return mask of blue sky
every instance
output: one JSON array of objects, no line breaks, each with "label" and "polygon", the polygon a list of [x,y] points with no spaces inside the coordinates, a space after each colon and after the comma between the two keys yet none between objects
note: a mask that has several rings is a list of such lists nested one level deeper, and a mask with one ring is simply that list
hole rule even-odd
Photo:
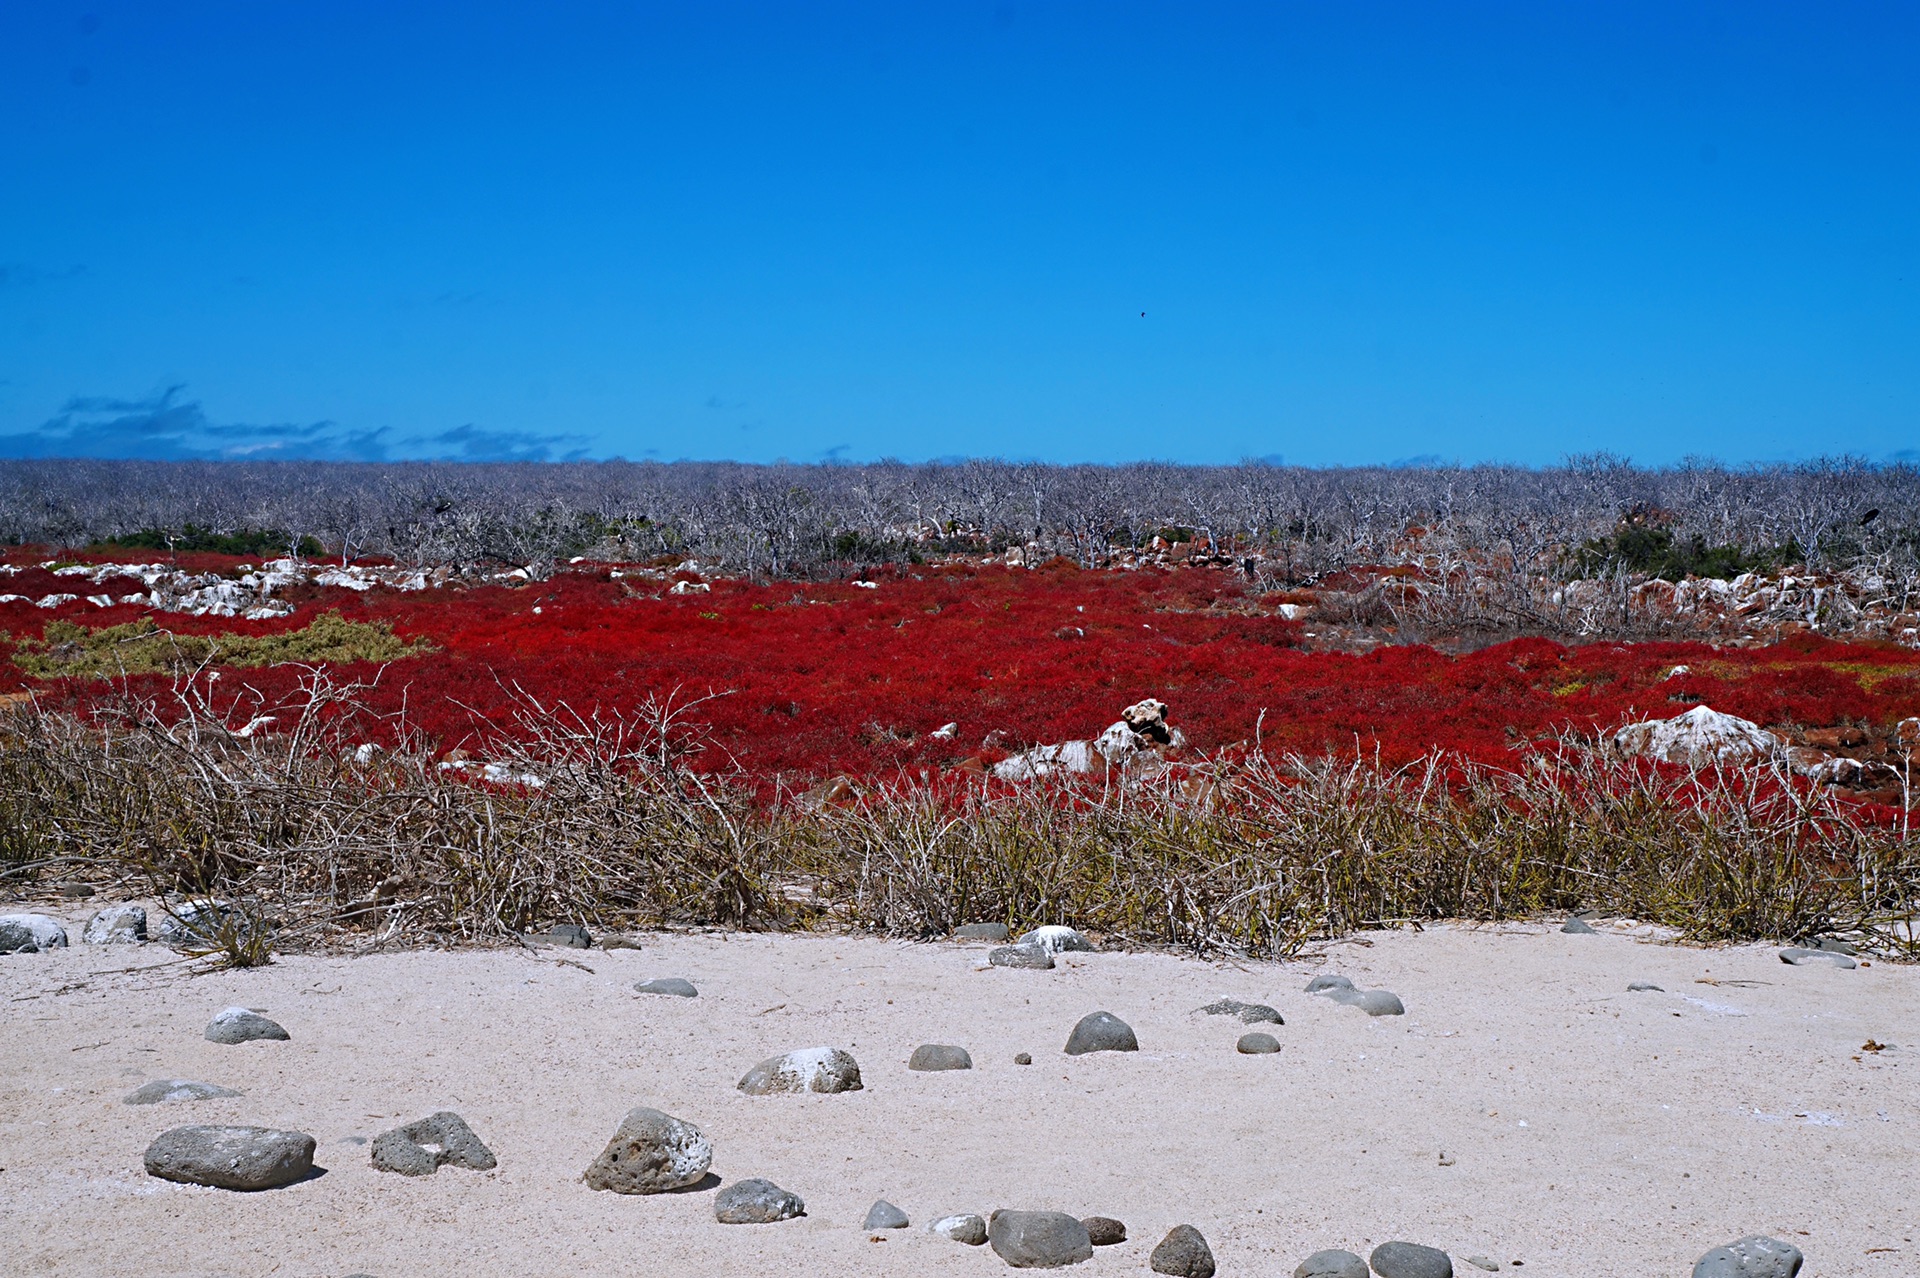
[{"label": "blue sky", "polygon": [[1850,452],[1879,460],[1920,446],[1920,5],[1902,4],[1430,3],[528,4],[33,1],[0,7],[0,455],[840,459],[957,457],[1362,463],[1418,457],[1544,463],[1598,449],[1657,464],[1696,454],[1738,462]]}]

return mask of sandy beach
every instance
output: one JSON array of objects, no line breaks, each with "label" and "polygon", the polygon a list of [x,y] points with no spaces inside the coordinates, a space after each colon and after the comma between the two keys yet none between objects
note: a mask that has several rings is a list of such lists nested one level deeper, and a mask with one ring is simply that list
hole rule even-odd
[{"label": "sandy beach", "polygon": [[[1770,948],[1690,949],[1633,928],[1576,937],[1542,925],[1372,933],[1292,963],[1223,962],[1152,953],[1067,954],[1054,972],[981,968],[987,947],[798,935],[646,934],[643,950],[505,950],[282,957],[260,970],[206,973],[159,947],[77,945],[84,912],[65,911],[73,949],[1,958],[0,1223],[7,1272],[20,1274],[297,1275],[992,1274],[1006,1269],[994,1253],[927,1234],[934,1217],[1013,1206],[1119,1217],[1131,1235],[1073,1272],[1145,1275],[1149,1250],[1173,1224],[1197,1225],[1228,1275],[1285,1275],[1311,1251],[1405,1238],[1524,1275],[1683,1274],[1708,1246],[1762,1232],[1800,1245],[1809,1278],[1910,1274],[1920,1267],[1913,1167],[1920,1113],[1920,971],[1888,964],[1785,966]],[[711,1138],[720,1181],[765,1176],[806,1199],[805,1218],[755,1227],[716,1224],[711,1189],[645,1197],[589,1191],[580,1177],[629,1109],[643,1104],[694,1122]],[[143,1174],[142,1151],[161,1130],[183,1123],[250,1123],[312,1133],[323,1176],[252,1195],[164,1182]],[[372,1170],[365,1140],[441,1108],[458,1111],[499,1157],[497,1170],[407,1178]],[[756,1060],[818,1044],[848,1048],[860,1061],[865,1089],[841,1095],[745,1096],[734,1085]],[[1220,996],[1272,1004],[1285,1015],[1279,1055],[1237,1055],[1238,1020],[1194,1011]],[[1399,993],[1407,1015],[1375,1018],[1302,992],[1319,971]],[[213,1013],[235,1004],[266,1010],[292,1040],[223,1046],[201,1037]],[[1138,1031],[1139,1053],[1062,1054],[1074,1021],[1103,1008]],[[226,1085],[241,1097],[136,1107],[121,1102],[141,1082],[172,1076]],[[964,1045],[976,1064],[970,1072],[911,1073],[906,1058],[925,1042]],[[874,1237],[860,1224],[882,1196],[906,1210],[914,1226]],[[695,1000],[637,994],[638,979],[688,977]]]}]

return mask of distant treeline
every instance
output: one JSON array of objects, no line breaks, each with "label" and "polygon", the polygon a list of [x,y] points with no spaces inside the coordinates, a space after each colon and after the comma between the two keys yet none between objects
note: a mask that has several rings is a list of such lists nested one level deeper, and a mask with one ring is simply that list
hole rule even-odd
[{"label": "distant treeline", "polygon": [[807,576],[955,553],[999,553],[1018,546],[1096,566],[1159,544],[1237,559],[1259,558],[1261,575],[1279,584],[1307,581],[1349,565],[1416,557],[1440,572],[1458,558],[1524,575],[1721,575],[1798,563],[1830,568],[1869,560],[1906,572],[1920,543],[1920,469],[1843,458],[1736,469],[1704,462],[1650,470],[1599,454],[1540,469],[1505,466],[1305,468],[1264,464],[1069,466],[997,462],[841,465],[610,462],[549,464],[17,461],[0,466],[0,542],[345,557],[379,555],[410,563],[547,568],[572,557],[693,559],[710,568],[766,576]]}]

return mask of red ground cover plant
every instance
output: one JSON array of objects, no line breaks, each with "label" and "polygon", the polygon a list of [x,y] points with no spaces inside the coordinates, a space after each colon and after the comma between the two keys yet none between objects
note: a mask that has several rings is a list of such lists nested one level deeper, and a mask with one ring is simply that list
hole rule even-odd
[{"label": "red ground cover plant", "polygon": [[[1397,764],[1442,748],[1483,763],[1512,764],[1515,748],[1568,731],[1590,735],[1636,718],[1669,717],[1701,702],[1765,725],[1859,725],[1885,734],[1896,720],[1920,713],[1920,653],[1805,638],[1767,648],[1721,649],[1695,643],[1567,645],[1529,638],[1454,656],[1421,646],[1383,647],[1362,655],[1304,650],[1305,628],[1244,591],[1233,573],[1198,569],[1130,572],[924,568],[861,585],[713,581],[710,591],[672,596],[662,581],[621,577],[602,565],[536,583],[409,592],[306,587],[287,596],[298,612],[269,622],[156,613],[134,606],[0,604],[0,628],[14,642],[34,639],[53,616],[98,628],[148,616],[181,634],[296,630],[330,608],[352,621],[387,621],[402,639],[427,638],[437,651],[394,663],[365,696],[370,707],[404,719],[437,750],[478,747],[489,730],[510,729],[519,697],[630,716],[650,698],[715,696],[691,716],[707,726],[699,768],[740,768],[791,787],[835,773],[875,776],[946,768],[1022,745],[1093,736],[1138,698],[1159,697],[1201,752],[1259,739],[1269,751],[1361,753]],[[299,669],[228,670],[219,685],[238,722],[294,693]],[[0,693],[31,688],[54,704],[87,707],[113,690],[110,684],[30,680],[9,662],[0,662]],[[6,593],[124,593],[73,579],[19,574],[0,583]],[[169,679],[155,675],[126,681],[134,693],[164,691]],[[238,562],[194,555],[198,571],[232,571]],[[952,741],[929,736],[948,721],[959,725]],[[372,680],[375,670],[347,668],[339,676]]]}]

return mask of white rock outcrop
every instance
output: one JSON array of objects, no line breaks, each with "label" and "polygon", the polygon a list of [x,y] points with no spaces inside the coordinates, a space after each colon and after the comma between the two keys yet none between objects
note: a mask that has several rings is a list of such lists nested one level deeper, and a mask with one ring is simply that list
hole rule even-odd
[{"label": "white rock outcrop", "polygon": [[1613,747],[1623,753],[1696,768],[1764,761],[1781,750],[1780,742],[1758,725],[1733,715],[1718,712],[1702,704],[1672,719],[1644,721],[1627,725],[1612,735]]}]

